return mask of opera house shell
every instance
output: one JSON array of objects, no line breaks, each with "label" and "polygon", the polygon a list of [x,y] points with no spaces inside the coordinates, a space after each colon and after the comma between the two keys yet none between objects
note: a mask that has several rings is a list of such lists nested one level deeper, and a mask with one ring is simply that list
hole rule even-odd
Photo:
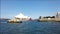
[{"label": "opera house shell", "polygon": [[24,20],[30,20],[32,18],[27,16],[26,16],[21,13],[17,15],[16,14],[15,19]]}]

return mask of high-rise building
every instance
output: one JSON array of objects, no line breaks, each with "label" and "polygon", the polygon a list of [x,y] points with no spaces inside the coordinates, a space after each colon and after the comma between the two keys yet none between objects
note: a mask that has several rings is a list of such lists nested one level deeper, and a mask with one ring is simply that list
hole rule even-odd
[{"label": "high-rise building", "polygon": [[56,18],[60,18],[60,12],[57,12],[56,14]]}]

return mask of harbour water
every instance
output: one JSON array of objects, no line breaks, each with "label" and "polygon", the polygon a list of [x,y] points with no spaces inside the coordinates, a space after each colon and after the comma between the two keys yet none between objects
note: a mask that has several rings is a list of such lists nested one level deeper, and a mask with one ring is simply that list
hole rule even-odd
[{"label": "harbour water", "polygon": [[44,22],[32,21],[28,21],[20,23],[7,23],[7,21],[0,21],[0,34],[60,34],[60,22]]}]

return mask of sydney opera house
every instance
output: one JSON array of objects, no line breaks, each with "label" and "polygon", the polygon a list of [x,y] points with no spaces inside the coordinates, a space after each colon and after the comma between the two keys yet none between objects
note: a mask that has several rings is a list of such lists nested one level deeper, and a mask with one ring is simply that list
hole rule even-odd
[{"label": "sydney opera house", "polygon": [[15,19],[24,20],[30,20],[31,18],[31,17],[23,15],[22,13],[21,13],[17,15],[16,14]]},{"label": "sydney opera house", "polygon": [[19,23],[23,21],[26,21],[31,20],[31,17],[23,15],[21,12],[20,14],[16,15],[14,19],[7,20],[9,21],[7,22],[13,23],[17,23],[18,22]]}]

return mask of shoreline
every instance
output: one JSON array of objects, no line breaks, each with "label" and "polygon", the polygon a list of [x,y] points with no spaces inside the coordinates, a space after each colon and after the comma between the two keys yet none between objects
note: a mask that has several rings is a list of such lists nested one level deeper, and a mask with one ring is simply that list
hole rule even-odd
[{"label": "shoreline", "polygon": [[50,19],[45,18],[45,20],[43,17],[42,19],[38,19],[38,21],[43,22],[60,22],[60,18],[56,18]]}]

